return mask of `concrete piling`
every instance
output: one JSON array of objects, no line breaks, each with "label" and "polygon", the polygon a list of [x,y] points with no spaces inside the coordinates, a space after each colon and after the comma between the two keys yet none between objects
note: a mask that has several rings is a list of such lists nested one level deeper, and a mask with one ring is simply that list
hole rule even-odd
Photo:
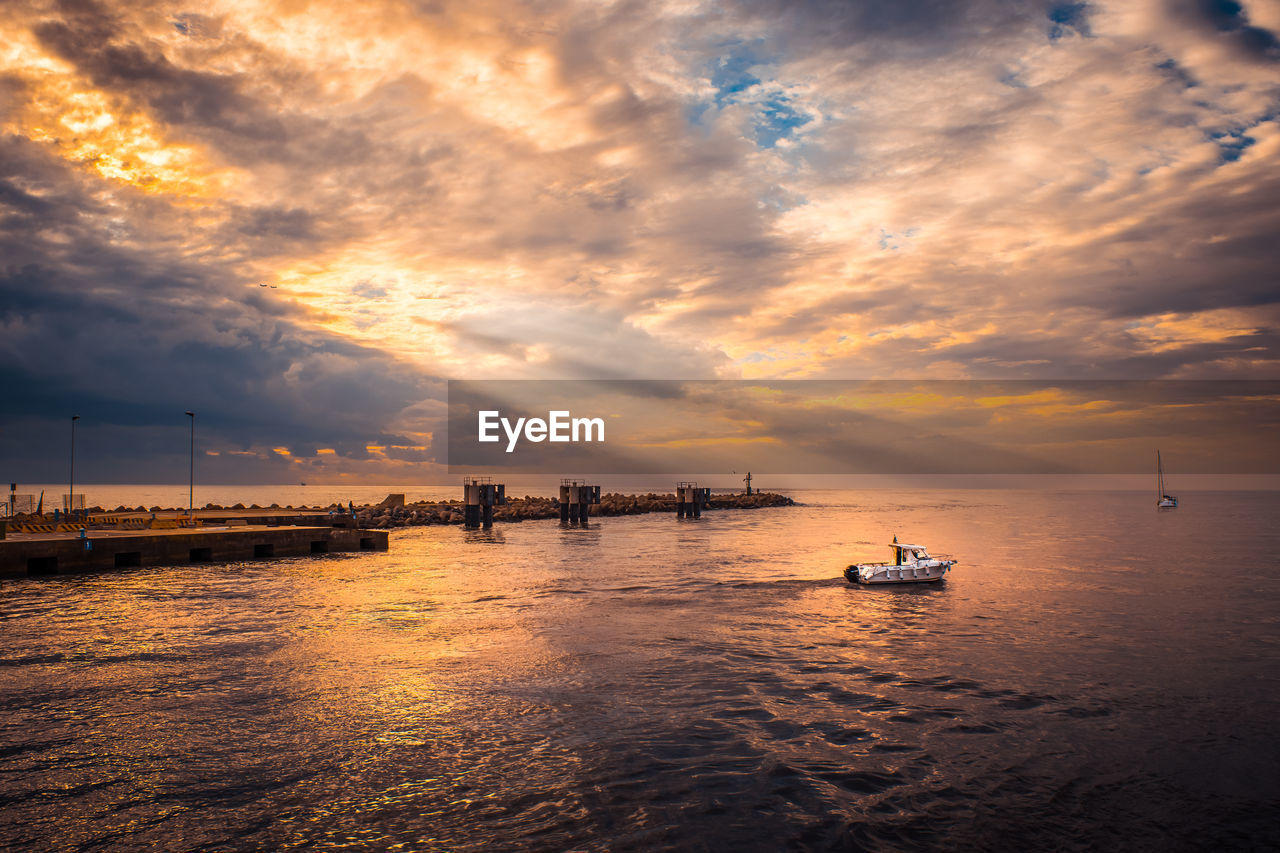
[{"label": "concrete piling", "polygon": [[688,481],[682,481],[677,484],[676,495],[677,517],[700,518],[702,509],[709,505],[710,499],[710,487],[699,487],[696,482]]},{"label": "concrete piling", "polygon": [[589,523],[590,505],[600,503],[602,488],[598,485],[589,485],[579,480],[566,478],[561,481],[558,504],[561,523],[575,523],[585,525]]},{"label": "concrete piling", "polygon": [[464,481],[464,525],[469,528],[492,527],[494,506],[506,505],[505,484],[494,484],[490,477],[466,477]]}]

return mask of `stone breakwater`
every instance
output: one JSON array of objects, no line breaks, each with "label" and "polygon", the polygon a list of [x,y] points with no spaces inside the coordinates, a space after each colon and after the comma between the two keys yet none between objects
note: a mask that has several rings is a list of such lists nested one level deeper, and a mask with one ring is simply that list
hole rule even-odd
[{"label": "stone breakwater", "polygon": [[[463,503],[459,500],[437,502],[420,502],[397,506],[374,505],[357,508],[356,515],[360,527],[380,529],[439,524],[463,524]],[[611,493],[602,495],[600,504],[590,507],[591,517],[602,517],[676,511],[675,494],[660,494],[628,495]],[[559,518],[558,502],[554,498],[526,496],[522,498],[509,497],[506,505],[494,508],[494,520],[510,522]],[[762,493],[751,495],[713,495],[708,506],[712,509],[749,509],[795,505],[791,498],[776,493]]]},{"label": "stone breakwater", "polygon": [[[355,508],[357,525],[362,528],[384,529],[437,524],[462,524],[464,505],[462,500],[404,502],[404,495],[394,494],[378,504],[366,504]],[[195,516],[206,524],[225,522],[229,519],[242,519],[264,524],[292,524],[294,517],[304,517],[317,523],[327,522],[319,516],[350,517],[348,504],[310,507],[285,507],[275,503],[268,506],[236,504],[227,506],[209,503],[195,511]],[[591,506],[590,516],[601,517],[677,511],[676,497],[673,493],[632,495],[609,493],[602,495],[600,504]],[[507,498],[508,504],[494,508],[494,520],[507,522],[559,518],[559,507],[556,498],[528,496]],[[89,508],[90,527],[117,523],[122,519],[172,521],[186,516],[186,509],[155,506],[118,507],[112,511],[97,506]],[[707,509],[748,509],[794,505],[796,501],[783,495],[765,492],[751,495],[737,494],[713,494]],[[18,520],[49,522],[51,516],[16,516]]]}]

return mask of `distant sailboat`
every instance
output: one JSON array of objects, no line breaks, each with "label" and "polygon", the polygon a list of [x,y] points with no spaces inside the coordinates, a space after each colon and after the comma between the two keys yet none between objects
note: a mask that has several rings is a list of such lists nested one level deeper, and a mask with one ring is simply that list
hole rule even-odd
[{"label": "distant sailboat", "polygon": [[1168,494],[1164,476],[1160,453],[1157,449],[1157,506],[1160,508],[1176,508],[1178,505],[1177,497]]}]

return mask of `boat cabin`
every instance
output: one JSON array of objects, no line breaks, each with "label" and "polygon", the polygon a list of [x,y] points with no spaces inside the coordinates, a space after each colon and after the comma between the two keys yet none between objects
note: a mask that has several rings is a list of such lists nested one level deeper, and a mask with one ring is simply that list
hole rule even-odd
[{"label": "boat cabin", "polygon": [[927,560],[931,559],[925,547],[921,546],[894,542],[889,546],[894,552],[894,566],[913,565],[919,560]]}]

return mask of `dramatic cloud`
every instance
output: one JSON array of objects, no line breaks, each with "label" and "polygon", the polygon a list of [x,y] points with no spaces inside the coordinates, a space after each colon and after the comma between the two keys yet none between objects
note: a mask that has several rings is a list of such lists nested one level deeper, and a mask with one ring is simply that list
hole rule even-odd
[{"label": "dramatic cloud", "polygon": [[77,413],[101,452],[86,477],[169,480],[184,451],[185,408],[199,411],[208,476],[215,479],[430,478],[439,470],[444,378],[1276,378],[1280,311],[1280,41],[1280,2],[1173,0],[1084,3],[912,0],[908,2],[376,2],[35,0],[0,6],[0,340],[5,381],[3,466],[21,480],[56,480],[66,418]]},{"label": "dramatic cloud", "polygon": [[[1154,447],[1178,459],[1182,473],[1280,474],[1280,381],[1264,381],[817,380],[550,380],[450,381],[448,438],[450,470],[589,475],[751,471],[770,474],[1126,474],[1152,471]],[[598,417],[606,439],[572,435],[571,422]],[[521,423],[534,419],[551,424],[553,411],[561,425],[556,436],[523,433]],[[481,424],[487,424],[489,439],[480,440]]]}]

